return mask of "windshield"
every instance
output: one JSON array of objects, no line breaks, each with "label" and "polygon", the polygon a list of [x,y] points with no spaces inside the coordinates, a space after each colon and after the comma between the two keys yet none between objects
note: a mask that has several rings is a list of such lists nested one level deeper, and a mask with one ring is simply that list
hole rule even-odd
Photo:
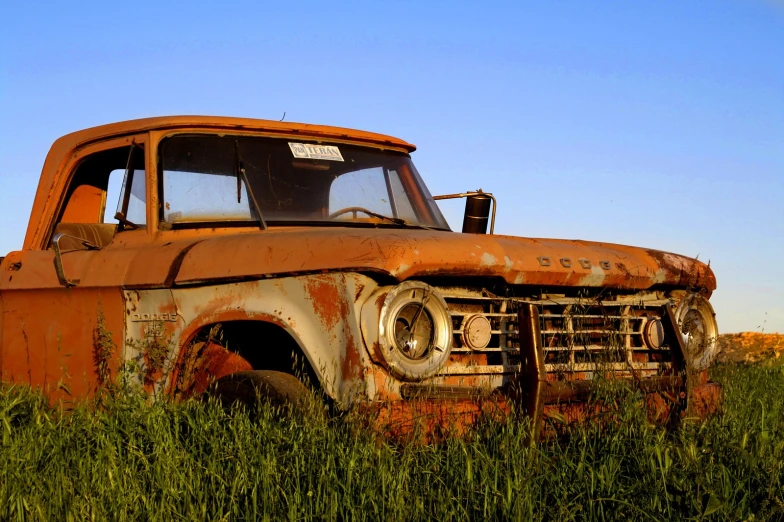
[{"label": "windshield", "polygon": [[197,226],[256,225],[262,222],[269,226],[313,224],[351,226],[422,226],[450,230],[447,224],[407,154],[344,144],[318,144],[299,139],[280,139],[207,135],[180,135],[163,140],[160,147],[161,197],[161,221],[163,227],[176,228]]}]

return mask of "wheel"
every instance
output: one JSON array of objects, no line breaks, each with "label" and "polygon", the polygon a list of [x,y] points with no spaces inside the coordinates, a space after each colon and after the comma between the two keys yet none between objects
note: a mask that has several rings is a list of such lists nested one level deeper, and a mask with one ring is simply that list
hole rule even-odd
[{"label": "wheel", "polygon": [[374,217],[378,217],[378,214],[362,207],[347,207],[336,211],[330,214],[327,218],[330,219],[334,219],[342,215],[350,212],[353,213],[353,217],[356,218],[357,216],[357,212],[361,212],[369,216]]},{"label": "wheel", "polygon": [[233,373],[217,380],[207,389],[205,396],[217,397],[225,408],[238,403],[252,410],[260,403],[264,403],[279,407],[301,408],[305,405],[310,393],[307,387],[296,377],[287,373],[269,370],[250,370]]}]

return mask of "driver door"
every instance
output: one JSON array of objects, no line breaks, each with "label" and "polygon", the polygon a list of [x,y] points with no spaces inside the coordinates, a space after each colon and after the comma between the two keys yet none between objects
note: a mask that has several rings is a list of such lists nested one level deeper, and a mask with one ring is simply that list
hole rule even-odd
[{"label": "driver door", "polygon": [[[124,245],[143,242],[147,239],[146,175],[150,158],[146,157],[146,135],[104,141],[74,152],[63,171],[69,179],[46,245],[38,249],[12,252],[3,260],[0,284],[3,302],[0,356],[3,381],[28,384],[42,389],[53,400],[68,400],[91,395],[97,387],[108,382],[119,367],[124,341],[125,308],[122,287],[130,258],[124,251]],[[107,194],[114,185],[120,192],[119,201],[107,201]]]}]

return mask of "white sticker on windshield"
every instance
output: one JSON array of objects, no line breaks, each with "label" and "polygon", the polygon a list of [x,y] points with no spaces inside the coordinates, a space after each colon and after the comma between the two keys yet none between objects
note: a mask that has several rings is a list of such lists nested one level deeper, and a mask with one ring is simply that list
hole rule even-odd
[{"label": "white sticker on windshield", "polygon": [[289,146],[295,158],[315,159],[334,161],[344,161],[339,149],[335,146],[288,142]]}]

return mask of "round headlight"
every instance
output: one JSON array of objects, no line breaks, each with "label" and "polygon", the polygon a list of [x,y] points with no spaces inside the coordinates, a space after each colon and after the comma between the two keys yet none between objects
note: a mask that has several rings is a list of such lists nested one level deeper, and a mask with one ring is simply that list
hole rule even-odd
[{"label": "round headlight", "polygon": [[711,364],[718,353],[718,329],[714,311],[708,300],[698,294],[690,294],[680,302],[675,312],[675,316],[683,338],[685,350],[685,356],[689,361],[692,369],[699,371],[707,369]]},{"label": "round headlight", "polygon": [[643,339],[648,348],[655,350],[659,349],[664,345],[665,335],[664,325],[660,319],[651,319],[643,321],[642,329]]},{"label": "round headlight", "polygon": [[484,315],[476,314],[466,319],[462,328],[462,340],[464,344],[473,350],[482,350],[488,346],[492,337],[492,326],[489,320]]},{"label": "round headlight", "polygon": [[440,370],[448,359],[451,350],[452,332],[452,322],[445,302],[435,289],[424,283],[416,281],[407,281],[393,288],[386,294],[379,317],[379,347],[391,373],[396,377],[407,380],[420,380],[432,376]]}]

